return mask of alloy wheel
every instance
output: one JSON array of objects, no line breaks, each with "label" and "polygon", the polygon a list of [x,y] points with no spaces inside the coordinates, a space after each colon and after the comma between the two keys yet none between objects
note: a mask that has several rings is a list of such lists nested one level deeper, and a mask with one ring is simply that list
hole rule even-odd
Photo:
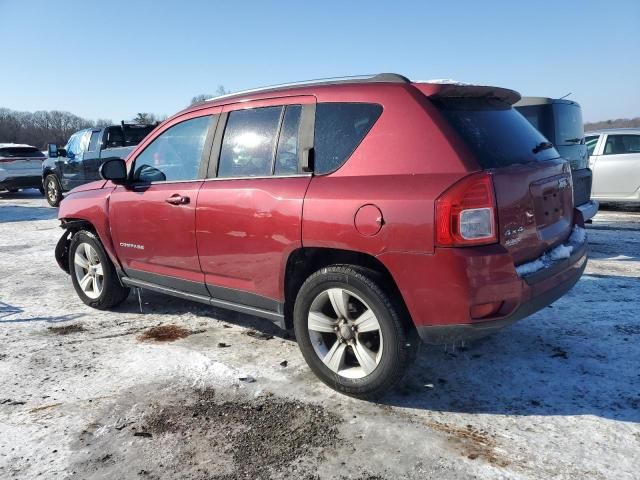
[{"label": "alloy wheel", "polygon": [[357,379],[370,375],[379,365],[383,351],[383,337],[379,321],[371,308],[362,298],[350,291],[342,288],[329,288],[318,294],[311,304],[308,316],[308,329],[312,345],[317,355],[327,367],[335,373],[346,378]]},{"label": "alloy wheel", "polygon": [[96,299],[101,295],[104,285],[104,275],[103,266],[95,249],[87,243],[80,243],[75,251],[74,260],[74,267],[76,278],[81,289],[86,296],[92,299]]}]

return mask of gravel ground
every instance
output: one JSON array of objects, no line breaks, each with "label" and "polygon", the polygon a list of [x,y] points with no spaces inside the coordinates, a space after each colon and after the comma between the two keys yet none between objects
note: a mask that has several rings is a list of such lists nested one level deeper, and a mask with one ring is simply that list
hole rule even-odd
[{"label": "gravel ground", "polygon": [[588,229],[592,259],[583,278],[567,296],[535,315],[494,336],[461,349],[423,348],[406,384],[379,403],[368,403],[339,395],[321,384],[308,370],[294,342],[267,321],[143,291],[142,312],[136,295],[112,312],[88,309],[76,296],[69,278],[56,265],[52,250],[61,232],[53,210],[35,193],[0,194],[0,478],[76,478],[207,479],[258,478],[345,479],[504,478],[625,479],[640,478],[640,295],[640,208],[601,211]]}]

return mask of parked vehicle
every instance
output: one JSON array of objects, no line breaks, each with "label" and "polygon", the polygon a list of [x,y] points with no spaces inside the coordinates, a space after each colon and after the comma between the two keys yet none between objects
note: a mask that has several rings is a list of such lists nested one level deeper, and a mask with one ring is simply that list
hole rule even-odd
[{"label": "parked vehicle", "polygon": [[574,211],[569,162],[511,106],[521,97],[514,91],[495,87],[416,83],[395,74],[279,86],[230,95],[186,109],[166,121],[142,142],[125,160],[107,160],[101,167],[102,180],[72,190],[58,210],[65,232],[56,248],[55,258],[70,277],[83,303],[102,310],[122,303],[134,286],[274,320],[282,328],[293,329],[307,363],[322,381],[342,392],[367,399],[379,396],[404,376],[420,342],[447,344],[482,337],[529,315],[555,301],[574,285],[586,266],[586,241],[580,215]]},{"label": "parked vehicle", "polygon": [[101,128],[92,128],[80,130],[72,135],[64,148],[60,148],[55,144],[48,144],[48,159],[43,163],[39,178],[49,204],[54,207],[58,206],[62,198],[63,193],[83,184],[101,179],[98,172],[99,167],[106,158],[125,158],[142,139],[155,128],[156,124],[151,125],[127,124],[123,123],[119,125],[114,125]]},{"label": "parked vehicle", "polygon": [[45,157],[37,148],[29,145],[10,143],[0,143],[0,190],[7,190],[11,192],[16,192],[20,189],[27,188],[35,188],[42,189],[40,178],[40,174],[42,167],[42,163]]},{"label": "parked vehicle", "polygon": [[597,212],[599,204],[591,199],[592,183],[592,172],[588,167],[588,156],[584,138],[584,130],[581,107],[577,102],[565,99],[556,99],[544,97],[524,97],[515,104],[515,108],[554,145],[562,157],[571,162],[574,196],[574,203],[581,212],[585,220],[591,219]]},{"label": "parked vehicle", "polygon": [[593,171],[593,197],[601,201],[618,202],[640,202],[640,128],[622,128],[600,130],[586,133],[586,145],[588,149],[590,167]]}]

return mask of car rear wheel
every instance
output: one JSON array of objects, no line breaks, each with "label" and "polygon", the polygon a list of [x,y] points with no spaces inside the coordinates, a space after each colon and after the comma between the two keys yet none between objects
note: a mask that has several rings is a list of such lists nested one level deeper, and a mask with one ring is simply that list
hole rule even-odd
[{"label": "car rear wheel", "polygon": [[123,302],[129,294],[130,289],[121,285],[114,267],[99,240],[91,231],[80,231],[74,235],[71,241],[69,252],[69,270],[75,290],[78,295],[85,304],[98,309],[108,309]]},{"label": "car rear wheel", "polygon": [[380,397],[401,380],[413,361],[419,344],[415,330],[408,320],[401,317],[402,310],[395,299],[383,291],[375,280],[374,272],[350,266],[332,266],[321,269],[308,278],[299,291],[294,309],[294,326],[296,337],[306,361],[315,374],[326,384],[343,393],[360,398],[373,399]]},{"label": "car rear wheel", "polygon": [[46,199],[50,206],[57,207],[62,199],[62,190],[60,185],[55,175],[51,174],[45,178],[44,187]]}]

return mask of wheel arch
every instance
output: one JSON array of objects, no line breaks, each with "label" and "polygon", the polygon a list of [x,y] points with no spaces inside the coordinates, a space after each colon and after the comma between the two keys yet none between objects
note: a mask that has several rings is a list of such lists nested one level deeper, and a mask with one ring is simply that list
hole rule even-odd
[{"label": "wheel arch", "polygon": [[319,247],[301,247],[291,252],[286,263],[284,279],[284,309],[285,325],[287,329],[293,328],[293,309],[298,291],[304,282],[310,275],[324,267],[332,265],[349,265],[367,271],[381,287],[389,291],[406,319],[414,325],[401,293],[392,275],[385,265],[373,255],[357,251]]}]

